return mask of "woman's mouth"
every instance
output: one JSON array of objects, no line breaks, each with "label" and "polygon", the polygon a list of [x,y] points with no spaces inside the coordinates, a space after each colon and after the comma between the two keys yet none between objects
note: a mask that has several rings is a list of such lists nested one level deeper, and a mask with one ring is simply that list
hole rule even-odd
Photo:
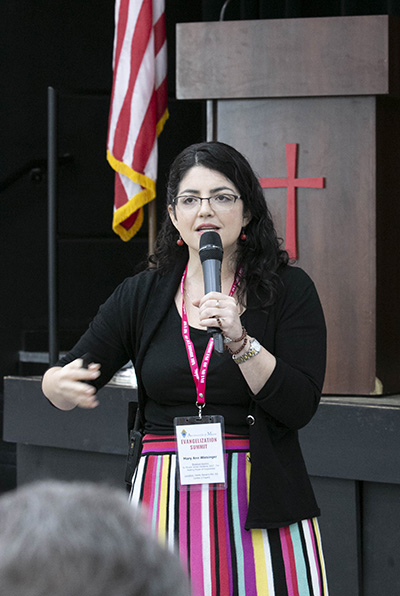
[{"label": "woman's mouth", "polygon": [[197,228],[196,229],[197,232],[202,233],[208,231],[219,231],[219,229],[217,226],[209,225],[203,225],[205,226],[200,226]]}]

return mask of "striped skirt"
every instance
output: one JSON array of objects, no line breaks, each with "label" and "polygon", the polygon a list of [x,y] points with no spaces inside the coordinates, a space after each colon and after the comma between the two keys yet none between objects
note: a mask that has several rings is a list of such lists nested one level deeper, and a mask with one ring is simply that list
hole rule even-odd
[{"label": "striped skirt", "polygon": [[178,552],[186,567],[192,583],[194,596],[328,596],[328,591],[319,529],[316,519],[304,520],[283,528],[245,530],[244,526],[248,507],[250,464],[248,455],[249,445],[248,437],[225,436],[227,483],[227,490],[210,490],[206,484],[199,490],[177,490],[177,458],[174,436],[148,435],[144,439],[143,452],[132,483],[131,502],[135,505],[141,504],[152,530],[170,549]]}]

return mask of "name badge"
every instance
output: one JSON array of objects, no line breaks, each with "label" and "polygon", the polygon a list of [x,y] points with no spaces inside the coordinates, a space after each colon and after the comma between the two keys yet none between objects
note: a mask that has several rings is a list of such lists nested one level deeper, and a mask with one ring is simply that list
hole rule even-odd
[{"label": "name badge", "polygon": [[219,489],[226,487],[226,477],[224,451],[223,443],[224,427],[223,416],[188,417],[178,417],[174,419],[177,445],[179,472],[179,490],[197,487],[201,489],[204,484],[213,485],[212,488]]}]

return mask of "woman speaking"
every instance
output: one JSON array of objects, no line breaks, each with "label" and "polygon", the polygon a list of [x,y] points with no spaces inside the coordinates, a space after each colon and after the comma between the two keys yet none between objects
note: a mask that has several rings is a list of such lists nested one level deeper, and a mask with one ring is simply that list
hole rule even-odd
[{"label": "woman speaking", "polygon": [[[144,438],[140,460],[132,479],[131,503],[144,509],[154,532],[180,553],[192,582],[194,595],[227,595],[326,596],[328,592],[317,516],[319,512],[298,442],[298,430],[309,422],[317,409],[324,379],[326,352],[326,333],[323,313],[313,282],[303,270],[289,265],[287,252],[282,250],[258,180],[246,159],[232,147],[219,142],[194,144],[183,151],[172,164],[168,183],[167,212],[147,270],[124,281],[100,309],[86,333],[58,365],[49,369],[43,377],[43,392],[55,406],[67,410],[74,407],[93,408],[98,404],[96,393],[129,359],[133,362],[137,376],[139,409]],[[220,291],[204,292],[204,276],[199,250],[203,233],[221,241]],[[220,332],[225,350],[216,351],[210,328]],[[81,355],[90,353],[93,361],[87,370],[82,367]]]}]

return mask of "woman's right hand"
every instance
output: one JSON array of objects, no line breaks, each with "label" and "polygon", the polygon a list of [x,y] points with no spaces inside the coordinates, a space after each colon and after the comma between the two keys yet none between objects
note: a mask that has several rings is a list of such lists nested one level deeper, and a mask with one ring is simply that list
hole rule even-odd
[{"label": "woman's right hand", "polygon": [[43,377],[42,386],[43,393],[53,405],[62,410],[71,410],[77,406],[86,409],[94,409],[99,403],[96,397],[96,388],[86,382],[96,380],[100,375],[100,364],[91,363],[88,368],[83,368],[83,360],[79,358],[62,367],[53,367],[47,370]]}]

